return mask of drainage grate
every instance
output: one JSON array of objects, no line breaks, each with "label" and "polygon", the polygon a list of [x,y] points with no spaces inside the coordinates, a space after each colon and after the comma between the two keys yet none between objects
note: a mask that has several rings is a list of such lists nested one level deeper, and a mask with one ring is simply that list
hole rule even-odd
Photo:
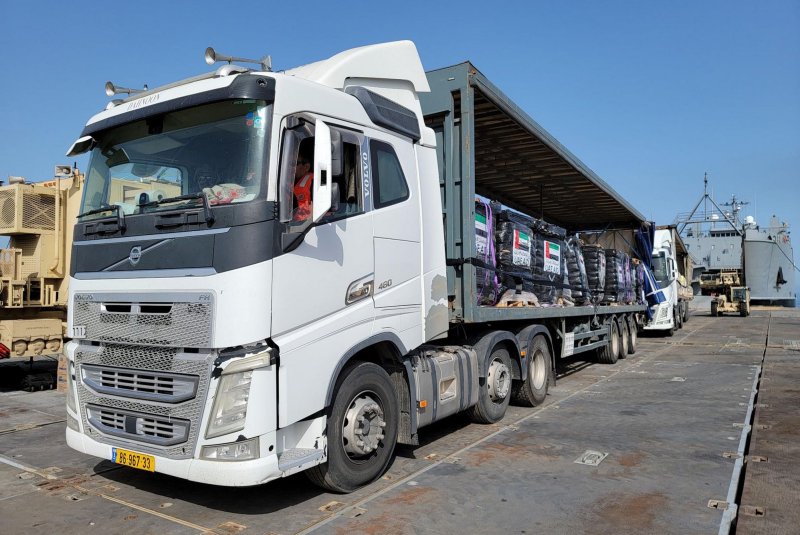
[{"label": "drainage grate", "polygon": [[579,464],[591,466],[597,466],[608,456],[608,452],[601,452],[593,450],[586,450],[580,457],[573,462]]}]

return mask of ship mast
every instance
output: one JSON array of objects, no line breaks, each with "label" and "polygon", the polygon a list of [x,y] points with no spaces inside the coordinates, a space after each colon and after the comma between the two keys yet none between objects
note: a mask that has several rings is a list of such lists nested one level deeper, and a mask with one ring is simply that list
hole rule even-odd
[{"label": "ship mast", "polygon": [[[724,206],[733,206],[733,213],[724,211],[714,200],[708,193],[708,178],[707,171],[704,175],[704,193],[686,218],[678,223],[678,230],[681,235],[688,224],[695,223],[708,223],[715,220],[708,216],[708,203],[711,203],[712,207],[716,209],[716,213],[722,216],[739,235],[743,235],[742,225],[737,224],[737,219],[738,213],[744,204],[748,204],[747,202],[737,201],[734,195],[731,203],[725,203]],[[703,205],[703,215],[702,219],[693,219],[701,204]]]}]

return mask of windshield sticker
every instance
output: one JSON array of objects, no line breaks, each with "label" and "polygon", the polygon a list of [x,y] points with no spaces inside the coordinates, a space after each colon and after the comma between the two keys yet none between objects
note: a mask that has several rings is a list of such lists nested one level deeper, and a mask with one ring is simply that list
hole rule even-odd
[{"label": "windshield sticker", "polygon": [[255,128],[260,128],[263,122],[262,117],[258,116],[255,112],[248,112],[246,115],[246,122],[247,126],[251,126]]}]

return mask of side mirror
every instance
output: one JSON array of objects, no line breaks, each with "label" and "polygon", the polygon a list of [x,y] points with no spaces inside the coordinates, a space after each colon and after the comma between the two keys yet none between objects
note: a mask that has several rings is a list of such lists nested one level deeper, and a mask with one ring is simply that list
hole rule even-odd
[{"label": "side mirror", "polygon": [[317,119],[315,126],[314,171],[312,202],[312,221],[318,221],[331,209],[332,157],[331,130],[322,120]]}]

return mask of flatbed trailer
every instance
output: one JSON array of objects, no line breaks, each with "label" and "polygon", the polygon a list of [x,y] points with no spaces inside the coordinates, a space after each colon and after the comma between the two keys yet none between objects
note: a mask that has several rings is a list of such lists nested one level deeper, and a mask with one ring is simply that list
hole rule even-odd
[{"label": "flatbed trailer", "polygon": [[[533,325],[546,329],[554,357],[564,357],[588,351],[604,350],[616,329],[628,338],[618,340],[626,352],[612,351],[623,359],[629,349],[635,351],[636,333],[643,321],[644,303],[583,306],[500,307],[479,305],[475,261],[478,256],[475,237],[475,200],[478,196],[498,201],[515,210],[561,226],[569,233],[580,233],[592,241],[614,245],[634,255],[632,232],[646,224],[645,218],[587,166],[556,140],[469,62],[427,72],[431,91],[419,94],[425,121],[435,132],[445,224],[450,325],[484,329],[490,324],[500,329],[504,325],[518,332],[524,327],[529,327],[518,344],[523,354]],[[629,239],[616,239],[626,233]]]}]

